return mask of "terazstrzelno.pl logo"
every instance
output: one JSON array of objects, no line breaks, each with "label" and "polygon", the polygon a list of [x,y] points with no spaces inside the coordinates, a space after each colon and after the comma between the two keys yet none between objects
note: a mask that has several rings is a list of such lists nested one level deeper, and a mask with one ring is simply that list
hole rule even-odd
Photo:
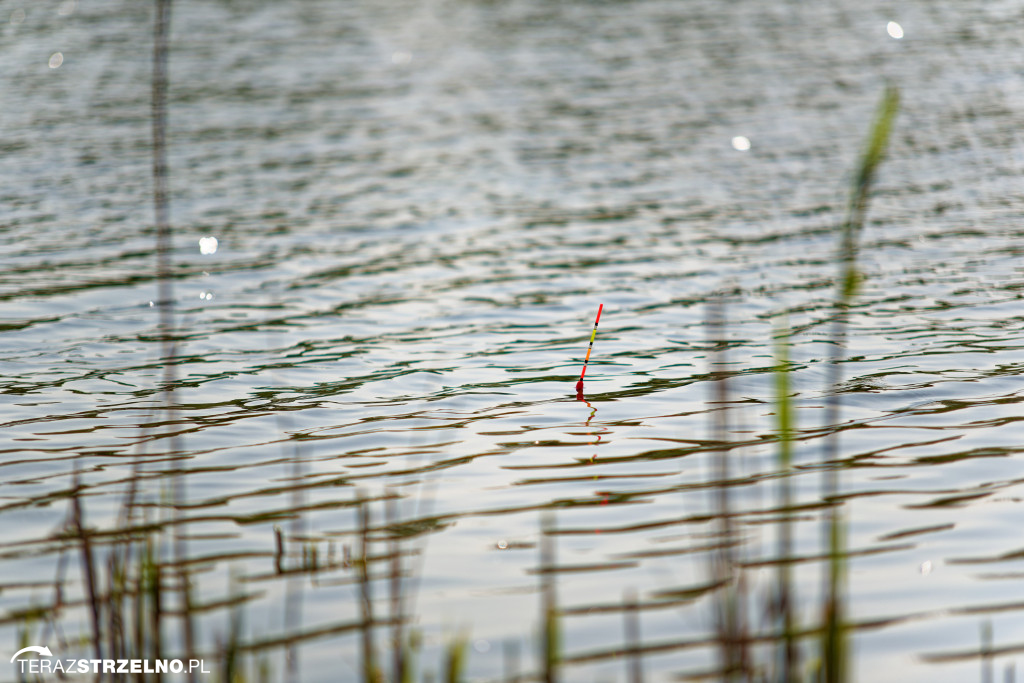
[{"label": "terazstrzelno.pl logo", "polygon": [[[171,659],[146,660],[142,659],[79,659],[54,657],[49,648],[40,646],[28,646],[17,651],[10,660],[22,674],[97,674],[108,673],[115,674],[144,673],[211,673],[200,658],[187,660]],[[39,658],[23,658],[26,653],[37,653]]]}]

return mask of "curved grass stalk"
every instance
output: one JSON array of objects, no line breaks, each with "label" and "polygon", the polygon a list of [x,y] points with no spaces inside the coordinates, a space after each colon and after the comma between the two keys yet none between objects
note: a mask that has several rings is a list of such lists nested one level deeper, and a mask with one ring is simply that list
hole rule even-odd
[{"label": "curved grass stalk", "polygon": [[862,155],[854,178],[846,220],[843,225],[837,258],[840,270],[831,331],[832,352],[829,364],[825,418],[830,434],[825,440],[823,461],[825,466],[823,499],[828,505],[824,536],[827,540],[829,565],[825,586],[821,653],[822,679],[827,683],[844,683],[849,677],[848,649],[844,625],[845,619],[843,598],[846,572],[845,530],[836,499],[838,492],[838,435],[840,404],[838,390],[841,379],[840,364],[844,357],[849,310],[860,281],[860,275],[857,269],[858,239],[862,231],[872,184],[887,147],[892,125],[899,106],[899,91],[891,86],[886,89],[877,111],[865,151]]}]

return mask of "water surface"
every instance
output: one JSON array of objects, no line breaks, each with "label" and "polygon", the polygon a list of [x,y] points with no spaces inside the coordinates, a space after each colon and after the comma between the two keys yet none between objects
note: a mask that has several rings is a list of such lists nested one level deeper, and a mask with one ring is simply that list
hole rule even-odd
[{"label": "water surface", "polygon": [[[991,622],[994,648],[1022,646],[1020,505],[1021,238],[1024,99],[1016,2],[884,3],[531,2],[176,2],[172,13],[168,134],[177,342],[172,410],[165,405],[152,202],[150,100],[153,11],[147,4],[33,2],[0,8],[0,198],[3,448],[0,505],[3,515],[2,629],[13,653],[22,630],[69,655],[90,629],[79,541],[68,537],[76,490],[104,584],[127,498],[134,495],[133,524],[153,523],[174,606],[174,529],[184,530],[200,652],[216,662],[231,631],[229,597],[239,594],[246,668],[266,662],[275,681],[290,676],[279,637],[298,633],[290,677],[307,682],[360,679],[360,630],[329,631],[362,620],[358,570],[360,509],[369,515],[374,614],[388,618],[389,539],[400,531],[407,627],[424,635],[418,668],[438,670],[445,645],[465,634],[470,680],[497,680],[512,667],[539,673],[541,512],[551,510],[566,681],[626,680],[622,600],[636,592],[647,679],[668,680],[715,670],[711,551],[721,519],[715,490],[728,489],[753,630],[769,630],[780,488],[771,335],[784,318],[793,329],[790,375],[797,421],[794,566],[800,623],[812,629],[821,618],[824,412],[837,239],[852,172],[885,83],[900,87],[903,103],[872,201],[859,264],[865,278],[853,309],[843,370],[840,497],[847,528],[855,680],[959,681],[980,679],[981,628]],[[597,304],[605,307],[582,402],[573,393]],[[713,344],[706,322],[711,301],[723,302],[725,338]],[[181,649],[180,619],[164,615],[168,649]],[[729,375],[727,402],[716,402],[713,363]],[[724,441],[731,458],[728,480],[715,474]],[[381,661],[388,662],[388,626],[375,631]],[[199,239],[216,236],[216,252],[201,254]],[[889,36],[886,22],[899,21],[906,37]],[[994,665],[1014,666],[1013,650]]]}]

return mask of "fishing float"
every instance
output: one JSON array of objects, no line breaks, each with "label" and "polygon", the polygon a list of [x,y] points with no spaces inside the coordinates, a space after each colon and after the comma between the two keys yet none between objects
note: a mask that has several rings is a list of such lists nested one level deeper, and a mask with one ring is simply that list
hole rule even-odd
[{"label": "fishing float", "polygon": [[578,395],[582,394],[585,374],[593,346],[599,322],[603,308],[603,302],[599,307],[590,339],[579,381],[576,383],[576,391]]}]

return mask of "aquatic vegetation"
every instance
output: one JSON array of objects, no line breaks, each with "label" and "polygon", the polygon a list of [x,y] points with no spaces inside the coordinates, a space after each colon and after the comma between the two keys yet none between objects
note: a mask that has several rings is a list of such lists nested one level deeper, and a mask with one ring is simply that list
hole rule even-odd
[{"label": "aquatic vegetation", "polygon": [[838,460],[839,440],[841,363],[845,349],[849,312],[860,276],[857,267],[859,239],[869,204],[870,192],[877,170],[883,159],[899,104],[899,92],[893,87],[888,87],[883,96],[864,151],[853,180],[848,214],[842,228],[838,254],[839,272],[831,336],[831,355],[827,377],[825,423],[830,432],[824,443],[823,462],[826,468],[823,478],[822,500],[829,502],[825,533],[828,561],[828,570],[824,594],[821,666],[825,683],[844,683],[849,677],[849,647],[846,633],[845,594],[847,565],[844,519],[837,498],[841,464]]},{"label": "aquatic vegetation", "polygon": [[559,669],[561,660],[560,623],[557,602],[555,578],[556,564],[554,530],[555,532],[555,519],[551,512],[543,517],[541,533],[540,566],[538,570],[540,581],[542,637],[541,642],[543,681],[547,683],[556,683],[559,679]]},{"label": "aquatic vegetation", "polygon": [[776,400],[775,408],[778,445],[779,493],[778,507],[782,515],[778,528],[778,563],[775,593],[773,602],[774,614],[781,619],[781,646],[782,650],[780,675],[773,678],[783,681],[799,681],[800,658],[796,614],[797,597],[794,592],[790,559],[793,554],[792,485],[794,420],[791,389],[789,379],[789,325],[782,325],[776,332],[776,368],[774,373]]}]

